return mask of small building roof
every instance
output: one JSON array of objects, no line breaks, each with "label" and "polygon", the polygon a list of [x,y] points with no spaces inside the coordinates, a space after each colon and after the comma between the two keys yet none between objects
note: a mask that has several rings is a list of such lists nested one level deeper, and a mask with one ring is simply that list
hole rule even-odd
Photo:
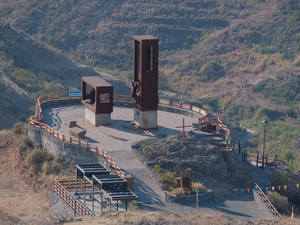
[{"label": "small building roof", "polygon": [[159,39],[151,35],[135,35],[134,38],[135,39],[140,41],[145,40],[155,40]]},{"label": "small building roof", "polygon": [[90,85],[90,86],[94,88],[97,87],[110,87],[114,86],[112,85],[102,78],[98,76],[88,76],[86,77],[82,77],[82,80],[86,83]]}]

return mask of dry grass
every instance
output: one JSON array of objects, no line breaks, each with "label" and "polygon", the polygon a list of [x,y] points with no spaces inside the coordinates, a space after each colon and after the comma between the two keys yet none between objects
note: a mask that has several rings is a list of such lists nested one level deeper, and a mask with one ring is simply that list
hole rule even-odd
[{"label": "dry grass", "polygon": [[179,224],[190,225],[197,225],[201,224],[206,225],[206,224],[213,225],[225,225],[229,224],[240,225],[277,225],[281,224],[290,225],[295,225],[299,223],[298,219],[293,220],[289,218],[285,218],[281,220],[275,219],[265,219],[258,221],[253,221],[253,222],[236,219],[221,214],[217,211],[211,209],[211,212],[197,212],[193,213],[187,212],[179,212],[175,213],[165,212],[149,212],[143,211],[120,213],[104,213],[103,216],[95,217],[83,217],[82,221],[78,221],[67,223],[70,225],[81,225],[85,224],[94,225],[99,224],[106,225],[129,224],[135,224],[133,225],[141,224],[162,225],[160,224],[169,225]]},{"label": "dry grass", "polygon": [[207,189],[207,187],[203,184],[199,182],[194,183],[193,181],[192,186],[192,190],[201,190],[206,191]]},{"label": "dry grass", "polygon": [[7,147],[11,145],[13,141],[12,135],[13,135],[12,131],[10,130],[0,130],[0,147]]}]

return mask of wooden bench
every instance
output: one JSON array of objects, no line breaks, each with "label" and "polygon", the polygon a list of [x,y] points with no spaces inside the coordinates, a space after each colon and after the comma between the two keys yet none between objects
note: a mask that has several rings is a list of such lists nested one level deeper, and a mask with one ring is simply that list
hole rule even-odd
[{"label": "wooden bench", "polygon": [[78,127],[73,127],[69,129],[69,134],[77,138],[83,139],[86,133],[86,130]]}]

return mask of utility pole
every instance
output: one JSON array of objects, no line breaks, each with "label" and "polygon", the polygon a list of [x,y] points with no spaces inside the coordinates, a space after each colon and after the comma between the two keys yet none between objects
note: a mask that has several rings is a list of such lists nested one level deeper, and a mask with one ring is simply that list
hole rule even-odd
[{"label": "utility pole", "polygon": [[262,161],[262,169],[264,169],[264,163],[265,157],[264,159],[265,149],[265,140],[266,126],[267,122],[268,124],[267,120],[263,120],[264,128],[263,144]]}]

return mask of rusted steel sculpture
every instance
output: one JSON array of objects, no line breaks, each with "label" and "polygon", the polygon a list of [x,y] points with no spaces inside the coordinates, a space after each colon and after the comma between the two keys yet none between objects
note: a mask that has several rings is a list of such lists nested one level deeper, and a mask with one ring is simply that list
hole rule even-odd
[{"label": "rusted steel sculpture", "polygon": [[157,128],[157,111],[159,99],[158,98],[158,40],[156,37],[149,35],[138,35],[134,37],[134,49],[133,72],[133,76],[131,97],[133,98],[134,108],[134,119],[135,125],[141,128]]},{"label": "rusted steel sculpture", "polygon": [[113,111],[113,86],[107,82],[103,79],[97,76],[90,77],[82,77],[82,102],[85,106],[85,118],[89,121],[95,126],[104,125],[110,124],[111,120],[111,114]]}]

